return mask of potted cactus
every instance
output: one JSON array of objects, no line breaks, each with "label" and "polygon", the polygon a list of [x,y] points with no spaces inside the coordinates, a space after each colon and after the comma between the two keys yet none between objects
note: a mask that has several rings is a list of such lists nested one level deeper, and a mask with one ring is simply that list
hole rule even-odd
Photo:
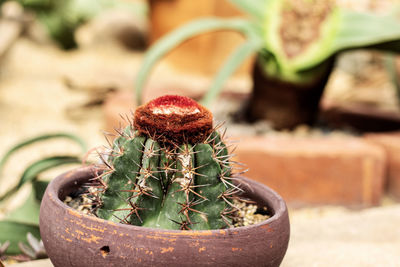
[{"label": "potted cactus", "polygon": [[[279,266],[287,249],[289,237],[289,222],[285,203],[275,192],[263,185],[235,174],[235,167],[223,138],[213,126],[211,113],[205,108],[189,98],[177,96],[163,96],[137,108],[130,124],[114,141],[108,154],[100,153],[101,164],[71,171],[56,178],[47,189],[42,202],[40,218],[41,235],[48,255],[55,266],[203,266],[207,265],[246,266]],[[268,209],[269,218],[248,226],[234,227],[237,221],[237,203],[245,197],[257,204],[258,208]],[[88,192],[92,216],[82,214],[62,203],[66,196],[73,196],[82,191],[86,184]]]},{"label": "potted cactus", "polygon": [[220,91],[224,82],[243,62],[249,55],[257,54],[257,59],[253,68],[253,88],[248,104],[244,113],[249,121],[261,119],[268,119],[274,124],[275,128],[291,128],[303,123],[311,123],[315,119],[319,106],[320,97],[331,72],[335,57],[342,51],[346,50],[364,48],[379,49],[393,51],[399,51],[400,24],[394,13],[383,16],[354,12],[338,7],[333,0],[251,0],[229,0],[234,4],[251,15],[252,19],[238,18],[205,18],[190,22],[166,36],[153,45],[147,53],[141,68],[138,74],[135,86],[136,94],[136,101],[140,102],[145,81],[152,67],[159,59],[173,48],[191,37],[206,32],[224,30],[230,30],[239,32],[245,36],[246,41],[237,48],[229,57],[217,74],[213,83],[202,101],[207,106],[214,100]]}]

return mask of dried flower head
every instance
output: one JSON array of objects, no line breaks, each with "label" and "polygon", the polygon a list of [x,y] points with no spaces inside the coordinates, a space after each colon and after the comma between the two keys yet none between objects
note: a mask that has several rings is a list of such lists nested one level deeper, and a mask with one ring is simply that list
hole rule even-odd
[{"label": "dried flower head", "polygon": [[137,108],[134,117],[134,126],[140,133],[147,134],[153,137],[154,139],[163,143],[172,143],[176,144],[189,143],[196,143],[203,142],[213,130],[212,121],[213,117],[210,111],[193,100],[187,97],[172,95],[167,95],[158,98],[148,103]]}]

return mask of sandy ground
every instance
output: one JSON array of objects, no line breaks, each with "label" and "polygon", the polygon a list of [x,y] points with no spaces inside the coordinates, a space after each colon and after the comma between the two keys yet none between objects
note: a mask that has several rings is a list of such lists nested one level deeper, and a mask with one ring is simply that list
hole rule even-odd
[{"label": "sandy ground", "polygon": [[[105,144],[102,132],[103,126],[103,116],[100,107],[85,108],[81,106],[94,98],[101,98],[109,86],[121,89],[131,89],[134,75],[140,63],[141,55],[103,48],[65,53],[51,47],[45,49],[27,40],[21,39],[0,63],[0,154],[22,139],[38,134],[61,131],[71,132],[81,136],[91,147]],[[360,211],[351,211],[338,207],[325,207],[291,210],[290,214],[292,231],[290,245],[282,266],[288,267],[297,266],[400,266],[400,204],[392,204],[387,206],[373,208]],[[80,150],[66,142],[54,141],[44,145],[31,147],[15,155],[6,167],[0,182],[0,193],[15,183],[26,165],[38,158],[55,153],[75,153]],[[18,197],[0,211],[0,217],[7,210],[20,203],[27,194],[25,189]],[[31,262],[21,266],[52,266],[48,259],[35,263]],[[62,170],[46,173],[45,177],[52,177]],[[162,72],[164,67],[160,67],[157,72]]]}]

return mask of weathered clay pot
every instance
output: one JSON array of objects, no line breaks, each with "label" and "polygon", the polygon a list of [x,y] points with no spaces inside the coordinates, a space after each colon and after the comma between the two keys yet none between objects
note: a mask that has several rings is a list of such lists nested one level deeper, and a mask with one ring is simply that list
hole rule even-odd
[{"label": "weathered clay pot", "polygon": [[285,203],[280,196],[267,187],[257,182],[243,178],[243,188],[248,196],[262,206],[267,206],[272,215],[268,220],[255,225],[237,228],[207,231],[192,231],[164,230],[119,224],[93,217],[84,215],[66,205],[62,201],[65,197],[78,189],[84,183],[94,176],[94,168],[87,167],[74,170],[61,175],[51,182],[47,189],[42,202],[40,214],[40,231],[47,252],[54,266],[204,266],[208,265],[217,266],[279,266],[285,254],[289,239],[289,223],[288,214]]}]

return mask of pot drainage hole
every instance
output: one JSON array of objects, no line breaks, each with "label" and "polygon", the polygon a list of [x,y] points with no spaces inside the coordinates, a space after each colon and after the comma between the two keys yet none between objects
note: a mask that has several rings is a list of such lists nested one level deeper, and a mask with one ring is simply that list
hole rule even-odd
[{"label": "pot drainage hole", "polygon": [[110,250],[109,246],[104,246],[100,248],[100,251],[103,258],[106,258],[110,252]]}]

